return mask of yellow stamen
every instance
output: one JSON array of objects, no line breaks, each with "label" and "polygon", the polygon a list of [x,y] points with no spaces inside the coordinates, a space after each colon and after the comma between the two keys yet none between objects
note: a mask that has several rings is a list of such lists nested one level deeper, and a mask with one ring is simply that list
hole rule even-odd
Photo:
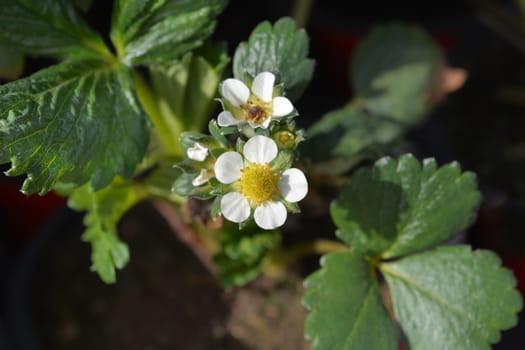
[{"label": "yellow stamen", "polygon": [[253,164],[241,170],[242,174],[240,181],[240,192],[252,203],[258,206],[264,202],[270,200],[279,193],[278,185],[279,175],[275,172],[271,170],[269,164],[266,163],[262,165],[258,164]]},{"label": "yellow stamen", "polygon": [[241,106],[244,113],[244,119],[256,125],[263,124],[271,115],[271,105],[262,101],[258,98],[252,95],[246,104]]}]

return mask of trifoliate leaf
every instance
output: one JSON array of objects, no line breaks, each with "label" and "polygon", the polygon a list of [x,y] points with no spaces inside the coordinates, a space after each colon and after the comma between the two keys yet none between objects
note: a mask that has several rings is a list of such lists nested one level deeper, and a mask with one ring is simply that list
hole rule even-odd
[{"label": "trifoliate leaf", "polygon": [[283,83],[287,97],[293,100],[298,99],[311,79],[314,67],[314,61],[307,58],[309,47],[308,38],[304,30],[298,30],[293,20],[289,18],[281,18],[273,26],[268,22],[261,23],[253,30],[248,42],[243,42],[237,47],[234,57],[233,67],[235,78],[242,80],[246,78],[253,79],[259,73],[267,71],[276,75],[277,79],[276,83]]},{"label": "trifoliate leaf", "polygon": [[69,61],[40,71],[30,77],[0,86],[0,163],[13,162],[8,175],[29,174],[22,188],[23,193],[48,192],[58,181],[80,185],[89,182],[97,189],[109,184],[115,175],[130,177],[143,156],[148,140],[147,119],[136,100],[128,68],[121,65],[107,66],[95,61]]},{"label": "trifoliate leaf", "polygon": [[475,212],[481,196],[476,189],[476,179],[474,174],[469,172],[462,173],[459,164],[454,162],[438,168],[434,160],[428,159],[421,163],[410,155],[406,155],[397,160],[386,157],[381,159],[370,169],[361,169],[353,176],[351,184],[344,185],[340,199],[334,202],[331,207],[332,217],[339,229],[337,233],[338,237],[355,248],[365,250],[372,254],[380,254],[384,258],[394,258],[434,246],[451,238],[469,225],[475,217]]},{"label": "trifoliate leaf", "polygon": [[215,18],[222,10],[226,4],[226,0],[198,0],[194,1],[172,0],[116,0],[112,23],[111,38],[119,54],[125,64],[145,64],[160,63],[178,59],[184,54],[202,45],[204,40],[212,33],[215,25]]},{"label": "trifoliate leaf", "polygon": [[450,246],[407,257],[397,261],[380,265],[390,289],[395,313],[410,343],[410,349],[417,350],[451,349],[474,350],[490,349],[489,344],[498,342],[500,335],[500,331],[513,327],[517,321],[516,313],[522,308],[521,296],[515,288],[516,280],[510,271],[501,267],[499,258],[492,252],[481,250],[473,251],[467,246]]},{"label": "trifoliate leaf", "polygon": [[351,78],[353,86],[356,92],[364,101],[366,108],[374,114],[387,116],[407,125],[412,125],[420,121],[426,114],[431,106],[429,100],[429,90],[433,83],[437,69],[444,61],[442,54],[437,46],[427,34],[417,27],[398,24],[393,24],[374,28],[358,46],[351,65]]},{"label": "trifoliate leaf", "polygon": [[361,349],[390,350],[397,349],[397,338],[395,326],[384,307],[380,296],[378,282],[374,272],[363,256],[355,252],[339,252],[326,255],[321,260],[322,268],[313,274],[305,281],[306,291],[303,301],[310,312],[306,321],[305,330],[306,337],[312,341],[312,350],[328,350],[333,349],[348,350]]},{"label": "trifoliate leaf", "polygon": [[399,138],[403,131],[402,125],[382,116],[374,115],[355,107],[348,107],[328,113],[308,130],[306,139],[300,146],[301,154],[303,158],[311,162],[316,172],[334,175],[342,174],[364,158],[376,158],[386,152]]},{"label": "trifoliate leaf", "polygon": [[127,245],[119,240],[117,230],[117,224],[126,212],[145,197],[145,193],[132,186],[132,184],[117,178],[110,186],[94,193],[87,184],[73,191],[67,204],[72,208],[80,211],[87,210],[84,222],[86,229],[82,237],[84,241],[92,243],[92,271],[96,271],[105,283],[113,283],[116,279],[116,269],[122,269],[129,260],[129,251]]},{"label": "trifoliate leaf", "polygon": [[219,235],[219,239],[221,246],[221,251],[214,256],[214,260],[219,272],[219,278],[222,285],[226,287],[241,286],[256,278],[259,274],[261,265],[269,251],[278,247],[281,241],[281,236],[279,231],[263,231],[251,224],[240,231],[235,224],[226,224],[222,229]]},{"label": "trifoliate leaf", "polygon": [[102,55],[106,57],[111,55],[100,36],[89,28],[75,9],[75,2],[68,0],[0,0],[0,22],[2,26],[0,33],[0,41],[7,43],[11,47],[26,53],[66,57],[98,57]]}]

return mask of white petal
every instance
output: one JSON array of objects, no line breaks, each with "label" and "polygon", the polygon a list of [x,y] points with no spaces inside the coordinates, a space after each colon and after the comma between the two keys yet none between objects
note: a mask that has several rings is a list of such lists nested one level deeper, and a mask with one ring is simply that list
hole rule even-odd
[{"label": "white petal", "polygon": [[292,112],[294,108],[291,102],[286,97],[278,96],[273,99],[273,111],[272,116],[275,117],[282,117],[287,115],[291,113]]},{"label": "white petal", "polygon": [[278,151],[277,145],[271,138],[261,135],[257,135],[252,137],[245,143],[243,151],[245,158],[252,162],[263,164],[271,161],[276,158]]},{"label": "white petal", "polygon": [[212,177],[212,173],[206,169],[201,169],[199,175],[192,180],[192,185],[196,187],[200,186],[206,183]]},{"label": "white petal", "polygon": [[201,162],[205,160],[207,156],[208,152],[208,148],[207,148],[199,143],[195,142],[194,146],[190,148],[187,149],[187,157],[190,159]]},{"label": "white petal", "polygon": [[230,103],[234,106],[237,107],[247,102],[250,95],[250,92],[247,86],[241,81],[237,79],[230,78],[222,82],[221,88],[221,92],[223,97]]},{"label": "white petal", "polygon": [[280,202],[266,202],[259,206],[255,209],[254,216],[255,221],[258,226],[262,228],[267,230],[274,229],[281,226],[285,223],[287,216],[287,211],[284,205]]},{"label": "white petal", "polygon": [[236,152],[230,151],[231,152],[226,152],[220,155],[215,164],[214,169],[216,178],[222,183],[227,184],[232,183],[241,177],[241,170],[244,166],[243,158],[240,154]]},{"label": "white petal", "polygon": [[233,222],[240,223],[248,219],[250,215],[250,207],[248,201],[241,193],[235,192],[230,192],[223,196],[221,199],[220,205],[222,214],[226,219]]},{"label": "white petal", "polygon": [[252,121],[248,120],[248,123],[251,128],[254,129],[258,128],[267,129],[270,124],[271,120],[271,119],[269,116],[264,122],[260,124],[254,123]]},{"label": "white petal", "polygon": [[219,114],[217,118],[217,122],[219,126],[224,127],[235,125],[240,123],[240,121],[235,118],[231,112],[227,111],[224,111]]},{"label": "white petal", "polygon": [[271,120],[270,116],[269,118],[268,118],[261,124],[258,126],[264,129],[267,129],[270,124]]},{"label": "white petal", "polygon": [[275,81],[275,77],[273,73],[267,72],[262,72],[256,76],[252,84],[252,92],[258,97],[265,102],[271,102],[272,100],[274,83]]},{"label": "white petal", "polygon": [[308,191],[308,185],[307,180],[303,172],[296,168],[290,168],[284,172],[278,184],[279,188],[284,199],[289,202],[297,202],[303,199],[306,195]]}]

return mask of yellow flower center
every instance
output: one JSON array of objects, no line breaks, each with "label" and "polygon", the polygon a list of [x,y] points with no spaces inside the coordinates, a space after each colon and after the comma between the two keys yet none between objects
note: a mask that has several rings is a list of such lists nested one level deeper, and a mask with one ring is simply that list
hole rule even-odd
[{"label": "yellow flower center", "polygon": [[258,98],[252,95],[246,104],[241,106],[244,113],[244,119],[251,122],[252,124],[259,125],[264,123],[271,115],[271,105],[262,101]]},{"label": "yellow flower center", "polygon": [[271,170],[269,164],[266,163],[262,165],[258,164],[253,164],[241,170],[242,174],[240,181],[240,192],[252,203],[258,206],[264,202],[270,200],[279,193],[278,185],[279,175],[275,172]]}]

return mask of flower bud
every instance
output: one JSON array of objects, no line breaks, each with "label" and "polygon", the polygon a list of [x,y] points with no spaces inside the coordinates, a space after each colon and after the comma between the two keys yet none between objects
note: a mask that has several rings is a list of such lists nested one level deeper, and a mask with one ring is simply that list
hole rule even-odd
[{"label": "flower bud", "polygon": [[279,130],[272,135],[272,138],[276,143],[279,149],[287,149],[291,150],[295,149],[296,145],[296,135],[292,132],[288,130]]}]

